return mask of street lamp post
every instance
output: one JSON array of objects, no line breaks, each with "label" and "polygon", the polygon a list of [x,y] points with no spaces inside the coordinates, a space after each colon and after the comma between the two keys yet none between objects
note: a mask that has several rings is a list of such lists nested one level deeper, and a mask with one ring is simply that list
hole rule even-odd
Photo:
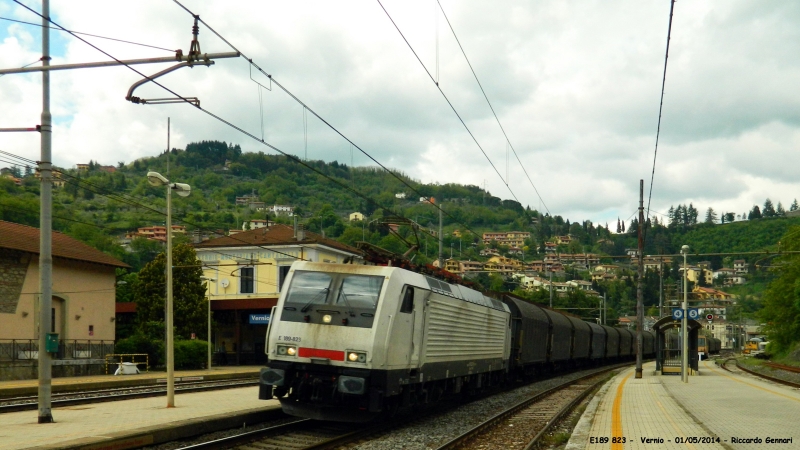
[{"label": "street lamp post", "polygon": [[150,184],[154,186],[167,186],[167,220],[166,224],[167,232],[167,237],[166,262],[167,268],[166,281],[167,285],[166,290],[166,326],[167,330],[166,343],[167,375],[167,407],[174,407],[174,369],[173,316],[172,259],[171,200],[171,191],[174,189],[180,197],[187,197],[190,193],[191,189],[188,184],[180,183],[172,183],[164,176],[156,172],[148,172],[147,177]]},{"label": "street lamp post", "polygon": [[683,245],[680,252],[684,255],[683,276],[684,286],[683,284],[684,297],[682,307],[683,312],[682,325],[682,334],[683,338],[682,353],[682,380],[684,383],[688,383],[688,335],[687,331],[688,327],[688,291],[687,256],[689,249],[689,245]]}]

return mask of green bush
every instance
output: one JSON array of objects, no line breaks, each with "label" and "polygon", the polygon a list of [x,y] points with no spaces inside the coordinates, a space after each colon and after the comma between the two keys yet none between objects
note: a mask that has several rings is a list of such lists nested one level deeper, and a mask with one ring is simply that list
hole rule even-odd
[{"label": "green bush", "polygon": [[147,353],[149,357],[149,367],[154,367],[159,366],[164,364],[164,342],[159,340],[151,339],[141,333],[137,333],[128,338],[119,340],[115,346],[115,354]]},{"label": "green bush", "polygon": [[200,340],[178,340],[174,342],[174,360],[176,369],[200,369],[204,368],[207,362],[208,349],[209,342]]}]

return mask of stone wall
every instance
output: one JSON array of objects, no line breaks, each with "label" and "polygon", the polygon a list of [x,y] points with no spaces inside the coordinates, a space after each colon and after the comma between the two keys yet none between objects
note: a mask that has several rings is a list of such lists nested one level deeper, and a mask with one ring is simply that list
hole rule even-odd
[{"label": "stone wall", "polygon": [[[93,360],[53,360],[52,373],[52,378],[65,377],[70,377],[94,375],[100,375],[105,374],[105,364],[104,360],[91,359]],[[29,361],[0,362],[0,381],[34,379],[38,379],[38,361],[33,360]],[[116,369],[116,364],[109,364],[109,370],[111,374]]]},{"label": "stone wall", "polygon": [[0,313],[15,314],[30,260],[31,255],[27,253],[5,249],[0,254]]}]

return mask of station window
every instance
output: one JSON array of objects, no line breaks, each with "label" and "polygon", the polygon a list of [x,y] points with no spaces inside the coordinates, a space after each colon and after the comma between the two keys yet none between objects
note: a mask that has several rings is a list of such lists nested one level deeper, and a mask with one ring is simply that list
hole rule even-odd
[{"label": "station window", "polygon": [[254,268],[250,267],[240,269],[240,293],[254,293]]}]

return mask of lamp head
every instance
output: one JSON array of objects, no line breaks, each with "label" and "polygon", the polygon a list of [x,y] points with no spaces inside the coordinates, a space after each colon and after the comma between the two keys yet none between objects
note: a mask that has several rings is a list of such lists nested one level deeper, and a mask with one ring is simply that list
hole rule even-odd
[{"label": "lamp head", "polygon": [[183,183],[173,183],[172,187],[178,195],[182,197],[186,197],[190,195],[191,189],[190,185]]},{"label": "lamp head", "polygon": [[170,181],[158,172],[148,172],[147,177],[149,183],[153,186],[160,186],[167,185]]},{"label": "lamp head", "polygon": [[681,248],[681,253],[685,254],[689,252],[689,248],[691,248],[687,245],[683,245]]}]

